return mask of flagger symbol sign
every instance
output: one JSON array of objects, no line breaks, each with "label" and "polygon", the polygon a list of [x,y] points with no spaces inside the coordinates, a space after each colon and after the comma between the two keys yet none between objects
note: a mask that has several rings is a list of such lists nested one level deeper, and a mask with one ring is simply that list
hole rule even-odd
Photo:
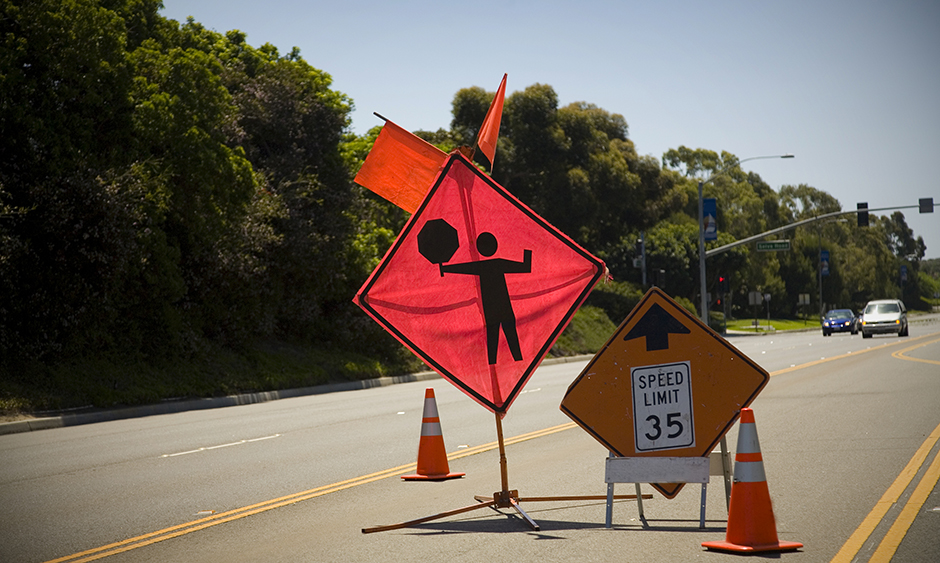
[{"label": "flagger symbol sign", "polygon": [[490,410],[504,414],[605,270],[605,265],[537,215],[457,152],[449,157],[423,202],[405,226],[396,241],[357,295],[356,302],[373,318],[445,378]]}]

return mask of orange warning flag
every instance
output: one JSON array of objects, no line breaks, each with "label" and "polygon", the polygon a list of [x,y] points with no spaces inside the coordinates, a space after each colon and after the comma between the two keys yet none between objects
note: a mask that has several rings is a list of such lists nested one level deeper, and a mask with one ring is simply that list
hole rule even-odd
[{"label": "orange warning flag", "polygon": [[495,96],[491,103],[483,123],[478,133],[477,140],[477,145],[488,159],[490,163],[490,172],[493,168],[495,155],[495,150],[498,139],[505,92],[506,80],[507,76],[505,73]]},{"label": "orange warning flag", "polygon": [[390,121],[386,122],[354,181],[367,188],[410,213],[414,213],[429,190],[447,156],[444,152]]}]

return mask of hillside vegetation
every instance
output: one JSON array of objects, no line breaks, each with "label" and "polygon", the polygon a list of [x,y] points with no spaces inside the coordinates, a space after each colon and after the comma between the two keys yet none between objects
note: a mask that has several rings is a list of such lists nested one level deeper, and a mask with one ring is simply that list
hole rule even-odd
[{"label": "hillside vegetation", "polygon": [[[192,20],[181,23],[161,17],[159,0],[0,0],[0,360],[0,409],[31,410],[153,402],[170,397],[219,395],[394,374],[425,368],[350,301],[406,221],[407,214],[352,182],[380,129],[359,136],[350,131],[351,98],[333,89],[330,75],[304,59],[296,48],[285,54],[270,44],[253,47],[239,30],[217,33]],[[552,354],[593,353],[642,295],[641,272],[633,267],[638,236],[644,233],[649,278],[686,304],[697,303],[697,179],[722,171],[704,195],[719,198],[719,245],[814,215],[841,209],[839,201],[808,185],[772,187],[740,167],[735,154],[679,146],[658,158],[638,153],[624,117],[583,101],[561,107],[551,85],[535,84],[507,95],[493,178],[608,265],[617,283],[598,287]],[[730,278],[727,312],[746,314],[748,291],[771,293],[773,317],[796,316],[796,294],[808,293],[818,300],[816,269],[820,233],[832,259],[822,298],[827,304],[856,307],[874,297],[899,297],[916,309],[940,291],[937,279],[919,267],[926,248],[897,212],[889,217],[873,216],[867,228],[845,221],[791,232],[791,253],[758,253],[744,246],[710,259],[707,286],[717,299],[717,276]],[[472,143],[494,93],[470,86],[454,93],[452,123],[436,131],[415,132],[446,151]],[[904,284],[898,280],[902,265],[910,272]]]}]

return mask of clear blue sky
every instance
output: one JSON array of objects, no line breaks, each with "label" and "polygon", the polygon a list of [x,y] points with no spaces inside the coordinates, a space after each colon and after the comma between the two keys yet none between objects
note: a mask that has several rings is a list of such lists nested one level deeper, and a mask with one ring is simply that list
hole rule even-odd
[{"label": "clear blue sky", "polygon": [[[740,157],[793,153],[795,160],[759,160],[743,164],[777,189],[786,184],[807,184],[835,196],[846,210],[865,200],[873,208],[915,205],[920,197],[940,198],[940,3],[935,0],[839,1],[814,0],[730,1],[479,0],[475,2],[367,0],[164,0],[164,16],[184,22],[188,15],[214,31],[242,30],[253,47],[271,42],[284,54],[296,45],[307,62],[333,76],[333,88],[349,96],[356,105],[351,129],[359,134],[382,122],[371,113],[378,112],[409,130],[449,128],[452,97],[459,89],[476,85],[495,92],[503,73],[508,73],[507,94],[538,82],[554,87],[561,105],[583,100],[625,117],[638,152],[660,158],[666,150],[680,146],[730,152]],[[940,209],[930,215],[904,210],[908,225],[927,242],[927,258],[940,257]]]}]

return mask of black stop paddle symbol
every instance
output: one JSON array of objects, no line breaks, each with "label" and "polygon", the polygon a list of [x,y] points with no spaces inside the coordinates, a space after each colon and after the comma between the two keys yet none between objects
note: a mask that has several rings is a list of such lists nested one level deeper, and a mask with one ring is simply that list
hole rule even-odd
[{"label": "black stop paddle symbol", "polygon": [[[435,219],[427,222],[417,235],[418,249],[420,254],[430,262],[441,266],[452,258],[459,247],[459,243],[457,230],[443,219]],[[444,275],[443,270],[440,277]]]}]

